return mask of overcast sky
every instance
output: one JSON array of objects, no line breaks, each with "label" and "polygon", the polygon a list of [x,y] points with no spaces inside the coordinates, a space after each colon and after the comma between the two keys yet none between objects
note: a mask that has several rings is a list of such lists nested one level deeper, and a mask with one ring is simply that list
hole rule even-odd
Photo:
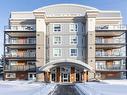
[{"label": "overcast sky", "polygon": [[4,54],[3,53],[3,37],[4,31],[3,33],[4,27],[4,26],[8,25],[8,21],[9,15],[11,11],[31,11],[40,7],[41,7],[53,4],[64,3],[69,3],[80,4],[88,6],[94,7],[98,9],[107,10],[112,10],[121,11],[123,18],[124,25],[125,24],[127,24],[127,0],[1,0],[0,3],[0,55]]}]

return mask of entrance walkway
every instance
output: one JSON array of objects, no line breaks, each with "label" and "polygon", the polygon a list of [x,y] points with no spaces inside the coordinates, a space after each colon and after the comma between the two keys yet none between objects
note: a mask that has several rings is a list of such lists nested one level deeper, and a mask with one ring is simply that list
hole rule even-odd
[{"label": "entrance walkway", "polygon": [[77,89],[76,89],[74,84],[69,85],[71,84],[67,85],[69,84],[61,84],[57,85],[57,86],[56,90],[51,94],[54,95],[86,95],[80,92],[79,94],[79,89],[77,92]]}]

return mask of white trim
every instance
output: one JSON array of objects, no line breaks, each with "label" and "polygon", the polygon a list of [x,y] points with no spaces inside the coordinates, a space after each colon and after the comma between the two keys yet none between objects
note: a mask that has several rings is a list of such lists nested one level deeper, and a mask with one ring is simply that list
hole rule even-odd
[{"label": "white trim", "polygon": [[49,71],[49,69],[54,67],[58,64],[64,62],[72,62],[70,63],[75,64],[83,67],[85,72],[86,70],[86,69],[92,72],[95,72],[94,68],[83,62],[79,60],[71,59],[59,59],[57,60],[53,60],[47,63],[46,65],[39,68],[40,71]]}]

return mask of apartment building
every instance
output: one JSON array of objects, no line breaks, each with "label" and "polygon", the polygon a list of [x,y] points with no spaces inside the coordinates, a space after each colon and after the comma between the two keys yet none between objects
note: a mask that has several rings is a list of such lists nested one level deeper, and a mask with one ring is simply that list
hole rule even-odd
[{"label": "apartment building", "polygon": [[5,26],[4,33],[4,54],[5,58],[4,73],[4,80],[13,80],[17,79],[22,80],[34,80],[50,82],[81,82],[86,81],[92,78],[105,79],[121,79],[126,78],[126,73],[127,69],[126,62],[126,38],[127,26],[123,25],[122,18],[120,11],[111,11],[101,10],[91,7],[82,5],[72,4],[58,4],[54,5],[51,5],[44,7],[39,8],[29,12],[11,12],[8,26]]}]

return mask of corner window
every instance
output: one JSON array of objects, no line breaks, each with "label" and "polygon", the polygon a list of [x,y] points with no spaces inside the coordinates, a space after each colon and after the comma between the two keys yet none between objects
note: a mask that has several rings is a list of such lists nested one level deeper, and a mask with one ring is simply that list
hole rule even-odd
[{"label": "corner window", "polygon": [[60,45],[62,40],[60,36],[56,36],[54,37],[53,38],[53,44],[58,45],[59,43]]},{"label": "corner window", "polygon": [[77,23],[74,23],[70,24],[70,32],[78,32],[78,24]]},{"label": "corner window", "polygon": [[78,44],[78,37],[76,36],[70,36],[70,44]]},{"label": "corner window", "polygon": [[53,28],[54,32],[60,32],[61,30],[61,24],[54,24]]},{"label": "corner window", "polygon": [[71,48],[70,51],[70,56],[77,56],[78,54],[78,49],[76,48]]},{"label": "corner window", "polygon": [[53,55],[54,57],[58,57],[62,56],[62,49],[60,48],[53,48]]}]

